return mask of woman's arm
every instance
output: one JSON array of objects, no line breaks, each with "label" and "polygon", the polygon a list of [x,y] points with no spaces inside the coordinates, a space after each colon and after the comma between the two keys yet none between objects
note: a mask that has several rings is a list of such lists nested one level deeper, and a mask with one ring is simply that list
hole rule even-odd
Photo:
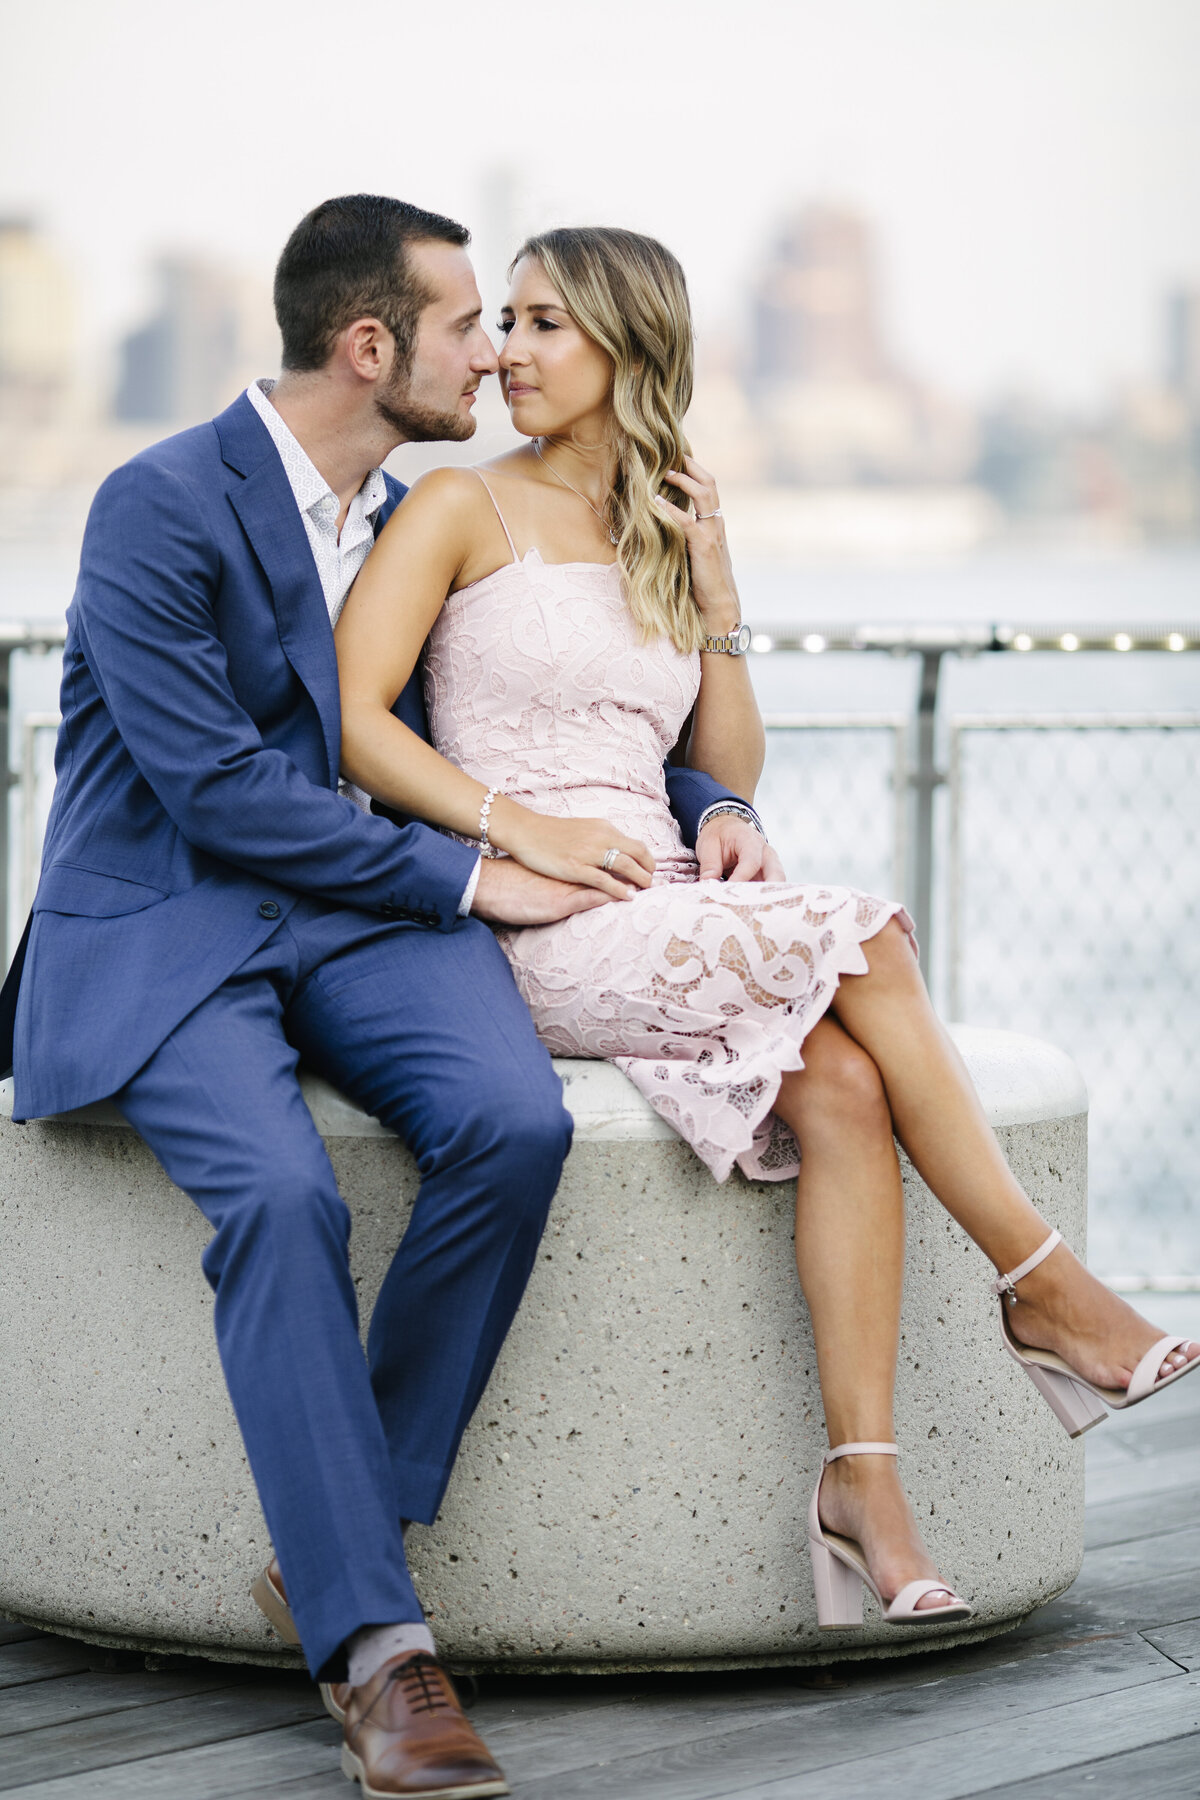
[{"label": "woman's arm", "polygon": [[[704,772],[747,801],[752,801],[765,758],[765,736],[745,657],[702,651],[700,688],[685,749],[687,766]],[[660,496],[659,506],[680,527],[687,542],[694,597],[708,635],[720,638],[735,629],[740,622],[740,605],[714,478],[689,456],[684,472],[668,471],[669,478],[692,498],[695,510],[692,516]]]},{"label": "woman's arm", "polygon": [[[387,804],[470,838],[479,838],[484,785],[450,763],[390,711],[416,665],[429,630],[491,517],[483,485],[467,471],[442,469],[421,477],[389,520],[351,591],[336,628],[342,724],[342,769],[351,781]],[[600,889],[613,898],[628,898],[632,886],[648,886],[655,862],[644,847],[603,820],[547,818],[498,795],[489,819],[489,841],[538,873]],[[599,866],[612,846],[621,851],[615,876]]]}]

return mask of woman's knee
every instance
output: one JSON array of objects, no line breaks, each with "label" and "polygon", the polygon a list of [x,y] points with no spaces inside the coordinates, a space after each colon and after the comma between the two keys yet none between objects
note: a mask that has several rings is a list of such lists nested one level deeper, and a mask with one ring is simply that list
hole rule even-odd
[{"label": "woman's knee", "polygon": [[833,1123],[839,1130],[850,1128],[891,1133],[891,1116],[882,1076],[873,1058],[833,1020],[822,1021],[805,1043],[805,1067],[802,1078],[804,1110],[809,1120]]},{"label": "woman's knee", "polygon": [[898,916],[893,915],[873,937],[863,943],[862,947],[872,975],[911,984],[921,985],[923,980],[912,934],[901,922]]}]

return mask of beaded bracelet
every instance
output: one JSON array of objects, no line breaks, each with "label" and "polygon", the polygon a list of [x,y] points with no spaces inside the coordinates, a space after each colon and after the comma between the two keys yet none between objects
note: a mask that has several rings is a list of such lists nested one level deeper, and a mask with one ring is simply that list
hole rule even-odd
[{"label": "beaded bracelet", "polygon": [[498,858],[502,853],[489,842],[488,832],[490,810],[499,790],[493,787],[488,789],[481,806],[479,824],[479,832],[480,852],[482,856],[491,859]]}]

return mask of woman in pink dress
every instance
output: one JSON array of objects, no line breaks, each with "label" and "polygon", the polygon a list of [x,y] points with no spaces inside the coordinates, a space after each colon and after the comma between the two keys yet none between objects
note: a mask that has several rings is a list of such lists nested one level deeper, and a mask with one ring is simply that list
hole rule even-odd
[{"label": "woman in pink dress", "polygon": [[[583,228],[544,233],[519,251],[501,324],[500,382],[523,446],[475,470],[441,469],[421,478],[386,527],[338,623],[345,774],[373,795],[545,875],[594,889],[595,905],[558,923],[499,934],[543,1041],[556,1054],[613,1059],[722,1181],[735,1163],[751,1178],[796,1180],[796,1263],[812,1319],[831,1450],[811,1502],[809,1528],[820,1623],[835,1628],[861,1623],[862,1584],[870,1586],[890,1622],[941,1624],[966,1617],[971,1609],[943,1582],[919,1535],[898,1475],[892,1424],[905,1229],[896,1137],[934,1193],[998,1269],[1003,1341],[1073,1434],[1200,1365],[1200,1344],[1164,1337],[1094,1279],[1043,1221],[1007,1167],[958,1055],[929,1004],[902,906],[840,886],[788,881],[769,852],[757,881],[703,877],[666,804],[663,757],[685,761],[750,800],[762,766],[764,737],[743,657],[739,606],[714,479],[689,456],[681,425],[692,391],[692,328],[683,271],[662,245],[630,232]],[[426,689],[433,748],[390,713],[427,640]]]}]

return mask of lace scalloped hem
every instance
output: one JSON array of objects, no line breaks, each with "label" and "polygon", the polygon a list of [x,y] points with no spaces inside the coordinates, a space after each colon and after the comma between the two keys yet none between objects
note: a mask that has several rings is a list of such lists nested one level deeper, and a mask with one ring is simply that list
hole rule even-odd
[{"label": "lace scalloped hem", "polygon": [[803,1042],[829,1008],[842,976],[864,974],[869,967],[861,946],[898,915],[912,928],[902,906],[851,889],[802,884],[729,884],[709,880],[653,886],[621,906],[597,908],[554,925],[498,934],[543,1043],[554,1054],[609,1059],[626,1074],[664,1120],[688,1142],[720,1182],[737,1164],[750,1180],[785,1180],[798,1173],[801,1151],[792,1130],[773,1111],[783,1074],[804,1069]]},{"label": "lace scalloped hem", "polygon": [[[795,1014],[784,1022],[784,1029],[753,1058],[741,1061],[736,1083],[706,1080],[698,1068],[682,1077],[704,1102],[694,1114],[683,1107],[676,1092],[656,1091],[655,1072],[661,1065],[634,1056],[612,1058],[666,1122],[689,1143],[719,1184],[727,1180],[735,1164],[748,1179],[762,1181],[792,1180],[800,1173],[801,1149],[793,1131],[772,1109],[784,1074],[804,1069],[802,1042],[828,1011],[842,976],[867,974],[869,965],[861,946],[879,932],[893,916],[909,917],[900,903],[888,903],[871,925],[842,946],[842,955],[822,972],[826,978],[815,991],[798,1033],[789,1032],[787,1026],[796,1023]],[[715,1142],[708,1132],[716,1112],[725,1128],[722,1142]],[[735,1141],[730,1141],[728,1127],[731,1114],[744,1124]]]}]

